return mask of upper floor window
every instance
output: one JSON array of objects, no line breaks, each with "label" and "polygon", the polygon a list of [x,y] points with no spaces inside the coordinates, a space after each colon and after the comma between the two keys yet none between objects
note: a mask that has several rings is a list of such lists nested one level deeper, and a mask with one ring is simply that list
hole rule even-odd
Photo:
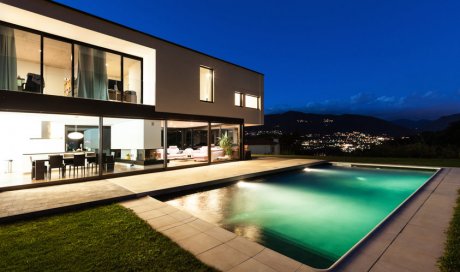
[{"label": "upper floor window", "polygon": [[44,38],[43,63],[43,76],[45,84],[43,87],[43,93],[47,94],[65,96],[72,96],[71,84],[72,72],[72,44],[48,38]]},{"label": "upper floor window", "polygon": [[200,69],[200,100],[203,101],[210,102],[214,102],[214,72],[212,69],[205,67],[201,66]]},{"label": "upper floor window", "polygon": [[257,109],[261,109],[260,108],[259,100],[260,100],[258,96],[257,96],[246,94],[245,97],[245,107]]},{"label": "upper floor window", "polygon": [[42,91],[43,80],[41,76],[41,39],[40,35],[0,25],[0,89],[6,90],[25,91],[37,93],[41,93]]},{"label": "upper floor window", "polygon": [[58,38],[45,33],[41,34],[36,34],[19,27],[12,27],[0,24],[0,89],[18,91],[101,100],[120,101],[140,104],[142,96],[142,59],[122,53],[90,45],[84,45],[77,41],[70,40],[62,37]]},{"label": "upper floor window", "polygon": [[239,92],[235,92],[234,97],[234,102],[235,106],[242,107],[243,105],[243,94]]}]

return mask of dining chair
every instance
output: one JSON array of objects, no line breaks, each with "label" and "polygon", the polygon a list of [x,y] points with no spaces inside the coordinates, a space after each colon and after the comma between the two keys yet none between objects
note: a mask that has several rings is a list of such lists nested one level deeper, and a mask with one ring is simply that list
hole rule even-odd
[{"label": "dining chair", "polygon": [[85,154],[75,154],[74,157],[73,161],[74,175],[75,177],[75,170],[77,167],[77,175],[79,170],[81,169],[83,171],[83,175],[85,175]]},{"label": "dining chair", "polygon": [[94,152],[88,152],[87,154],[86,152],[86,156],[87,166],[89,166],[92,172],[93,168],[94,165],[97,172],[97,167],[98,163],[97,160],[98,158],[96,153]]},{"label": "dining chair", "polygon": [[[72,169],[73,163],[74,154],[72,153],[64,153],[63,156],[63,160],[65,167],[69,166],[69,172]],[[66,170],[67,172],[67,169]]]},{"label": "dining chair", "polygon": [[[64,177],[65,175],[65,165],[63,162],[63,156],[61,155],[49,155],[48,174],[48,179],[51,179],[51,173],[52,169],[58,168],[59,170],[59,177]],[[62,171],[62,175],[61,173]]]}]

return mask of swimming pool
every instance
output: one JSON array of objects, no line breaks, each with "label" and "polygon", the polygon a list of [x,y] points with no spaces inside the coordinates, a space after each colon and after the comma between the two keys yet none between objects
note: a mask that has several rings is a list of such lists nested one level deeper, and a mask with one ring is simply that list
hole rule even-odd
[{"label": "swimming pool", "polygon": [[434,175],[434,170],[385,169],[326,165],[278,174],[235,183],[228,186],[177,197],[166,202],[196,216],[238,234],[315,268],[329,268],[378,225],[410,196]]}]

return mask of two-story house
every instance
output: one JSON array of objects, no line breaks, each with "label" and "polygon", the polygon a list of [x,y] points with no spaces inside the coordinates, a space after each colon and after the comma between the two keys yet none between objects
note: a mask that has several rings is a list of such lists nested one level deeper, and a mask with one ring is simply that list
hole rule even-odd
[{"label": "two-story house", "polygon": [[243,127],[263,124],[263,100],[264,78],[263,74],[121,25],[51,1],[39,0],[1,0],[0,8],[0,187],[20,185],[41,182],[87,180],[223,162],[243,159]]}]

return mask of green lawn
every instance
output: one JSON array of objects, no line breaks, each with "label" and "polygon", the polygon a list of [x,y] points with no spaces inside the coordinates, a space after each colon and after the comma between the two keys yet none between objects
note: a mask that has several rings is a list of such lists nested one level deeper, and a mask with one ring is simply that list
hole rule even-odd
[{"label": "green lawn", "polygon": [[460,271],[460,190],[457,191],[459,195],[457,199],[457,204],[455,208],[454,215],[450,223],[449,228],[447,232],[447,240],[446,242],[443,256],[438,260],[439,269],[443,272],[456,272]]},{"label": "green lawn", "polygon": [[132,212],[118,205],[114,204],[80,211],[13,223],[0,225],[0,271],[7,271],[216,271],[197,260],[193,255],[182,249],[169,239],[155,231]]},{"label": "green lawn", "polygon": [[[369,163],[392,164],[411,165],[424,166],[447,167],[460,167],[460,159],[441,159],[435,158],[431,159],[423,158],[397,158],[375,157],[341,156],[314,156],[292,155],[272,155],[275,157],[296,158],[316,159],[321,160],[333,161],[342,162]],[[256,158],[258,157],[271,156],[271,155],[258,155],[256,154],[252,156]]]}]

